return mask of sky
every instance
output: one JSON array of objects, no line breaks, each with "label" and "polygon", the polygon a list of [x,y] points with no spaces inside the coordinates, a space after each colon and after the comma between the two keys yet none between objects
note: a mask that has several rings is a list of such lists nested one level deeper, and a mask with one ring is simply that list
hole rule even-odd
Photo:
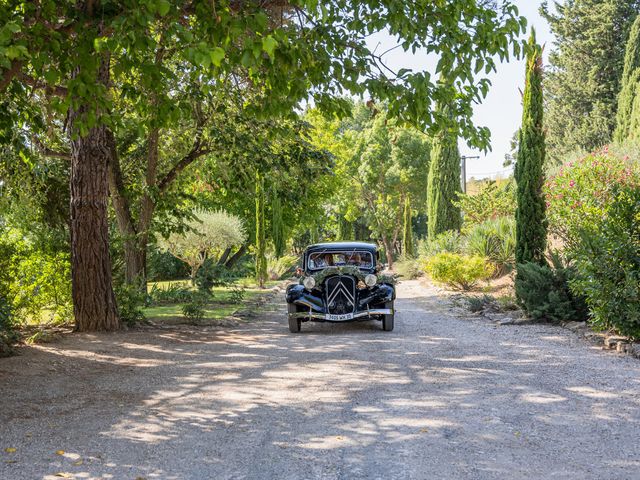
[{"label": "sky", "polygon": [[[476,125],[489,127],[491,134],[491,150],[487,154],[469,149],[461,139],[460,144],[461,155],[480,156],[480,159],[468,159],[467,164],[467,178],[481,178],[501,176],[509,176],[511,169],[503,167],[505,154],[510,153],[510,144],[512,136],[519,128],[522,112],[521,95],[519,89],[523,89],[525,69],[524,59],[513,59],[505,63],[498,63],[497,71],[487,76],[493,84],[484,102],[474,109],[473,121]],[[538,9],[543,0],[511,0],[519,9],[521,15],[527,18],[529,27],[534,26],[539,44],[546,44],[544,57],[547,57],[552,45],[553,38],[547,23],[539,14]],[[431,70],[434,62],[425,55],[406,53],[397,48],[385,58],[386,64],[395,69],[403,68],[423,69],[427,68]],[[379,43],[378,51],[383,51],[396,45],[395,39],[385,33],[381,33],[369,38],[369,44],[374,47]]]}]

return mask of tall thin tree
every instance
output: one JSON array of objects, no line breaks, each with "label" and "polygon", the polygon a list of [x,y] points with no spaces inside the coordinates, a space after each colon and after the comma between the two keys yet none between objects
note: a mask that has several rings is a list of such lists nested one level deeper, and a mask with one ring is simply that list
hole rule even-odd
[{"label": "tall thin tree", "polygon": [[[442,232],[450,230],[459,230],[461,226],[461,209],[453,203],[457,198],[457,193],[461,191],[460,177],[461,177],[460,157],[457,142],[457,136],[453,134],[447,129],[443,129],[435,136],[432,146],[427,188],[428,239],[432,239]],[[449,107],[443,107],[446,113]]]},{"label": "tall thin tree", "polygon": [[255,259],[256,281],[261,289],[264,287],[267,275],[266,254],[265,221],[265,204],[264,181],[263,175],[258,172],[256,175],[256,190],[255,194],[256,216],[256,223],[255,230],[256,234],[255,249]]},{"label": "tall thin tree", "polygon": [[[618,98],[618,108],[616,118],[616,129],[614,135],[614,140],[620,142],[628,139],[631,135],[631,131],[632,115],[640,87],[640,15],[638,15],[631,28],[625,51],[624,68],[621,83],[621,88]],[[636,135],[640,134],[638,131]]]},{"label": "tall thin tree", "polygon": [[523,109],[522,124],[519,134],[519,145],[515,173],[517,188],[516,231],[516,264],[528,262],[545,263],[544,251],[546,247],[547,225],[545,214],[545,202],[542,191],[544,181],[545,137],[543,126],[543,95],[542,84],[543,72],[541,48],[536,42],[534,29],[532,30],[527,48],[525,87],[523,99]]},{"label": "tall thin tree", "polygon": [[405,197],[404,212],[403,239],[403,252],[405,257],[410,258],[414,256],[413,242],[412,229],[412,225],[411,204],[409,196]]}]

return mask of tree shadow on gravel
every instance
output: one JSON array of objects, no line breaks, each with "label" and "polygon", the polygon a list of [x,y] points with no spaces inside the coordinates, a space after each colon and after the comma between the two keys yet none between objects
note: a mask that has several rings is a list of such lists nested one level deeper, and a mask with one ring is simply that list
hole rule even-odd
[{"label": "tree shadow on gravel", "polygon": [[640,364],[594,353],[577,344],[561,344],[518,335],[516,329],[495,329],[490,325],[442,316],[437,307],[438,297],[425,296],[399,300],[395,332],[382,332],[378,322],[304,325],[302,334],[289,334],[283,308],[273,315],[237,329],[221,330],[195,328],[137,331],[112,335],[75,335],[53,344],[27,349],[22,356],[0,360],[0,449],[17,448],[15,454],[3,453],[0,478],[46,478],[62,471],[72,478],[250,479],[455,478],[633,478],[639,475],[640,388],[615,374],[617,368],[636,379],[640,377]]}]

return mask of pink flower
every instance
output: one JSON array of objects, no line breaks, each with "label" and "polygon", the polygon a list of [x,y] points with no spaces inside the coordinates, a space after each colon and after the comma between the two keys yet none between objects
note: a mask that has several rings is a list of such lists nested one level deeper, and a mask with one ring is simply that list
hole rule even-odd
[{"label": "pink flower", "polygon": [[574,187],[575,185],[575,183],[572,179],[569,184],[570,187]]}]

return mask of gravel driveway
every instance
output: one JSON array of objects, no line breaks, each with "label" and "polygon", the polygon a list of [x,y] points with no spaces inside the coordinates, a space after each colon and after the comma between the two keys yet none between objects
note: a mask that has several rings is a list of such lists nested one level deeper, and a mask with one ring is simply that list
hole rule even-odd
[{"label": "gravel driveway", "polygon": [[382,332],[377,322],[341,325],[304,324],[302,334],[288,334],[283,306],[246,326],[224,330],[198,329],[139,331],[113,335],[72,335],[58,342],[25,349],[22,355],[0,361],[0,479],[96,478],[135,479],[640,479],[640,361],[597,350],[573,333],[551,326],[495,326],[486,320],[452,317],[433,291],[414,282],[400,284],[395,332]]}]

